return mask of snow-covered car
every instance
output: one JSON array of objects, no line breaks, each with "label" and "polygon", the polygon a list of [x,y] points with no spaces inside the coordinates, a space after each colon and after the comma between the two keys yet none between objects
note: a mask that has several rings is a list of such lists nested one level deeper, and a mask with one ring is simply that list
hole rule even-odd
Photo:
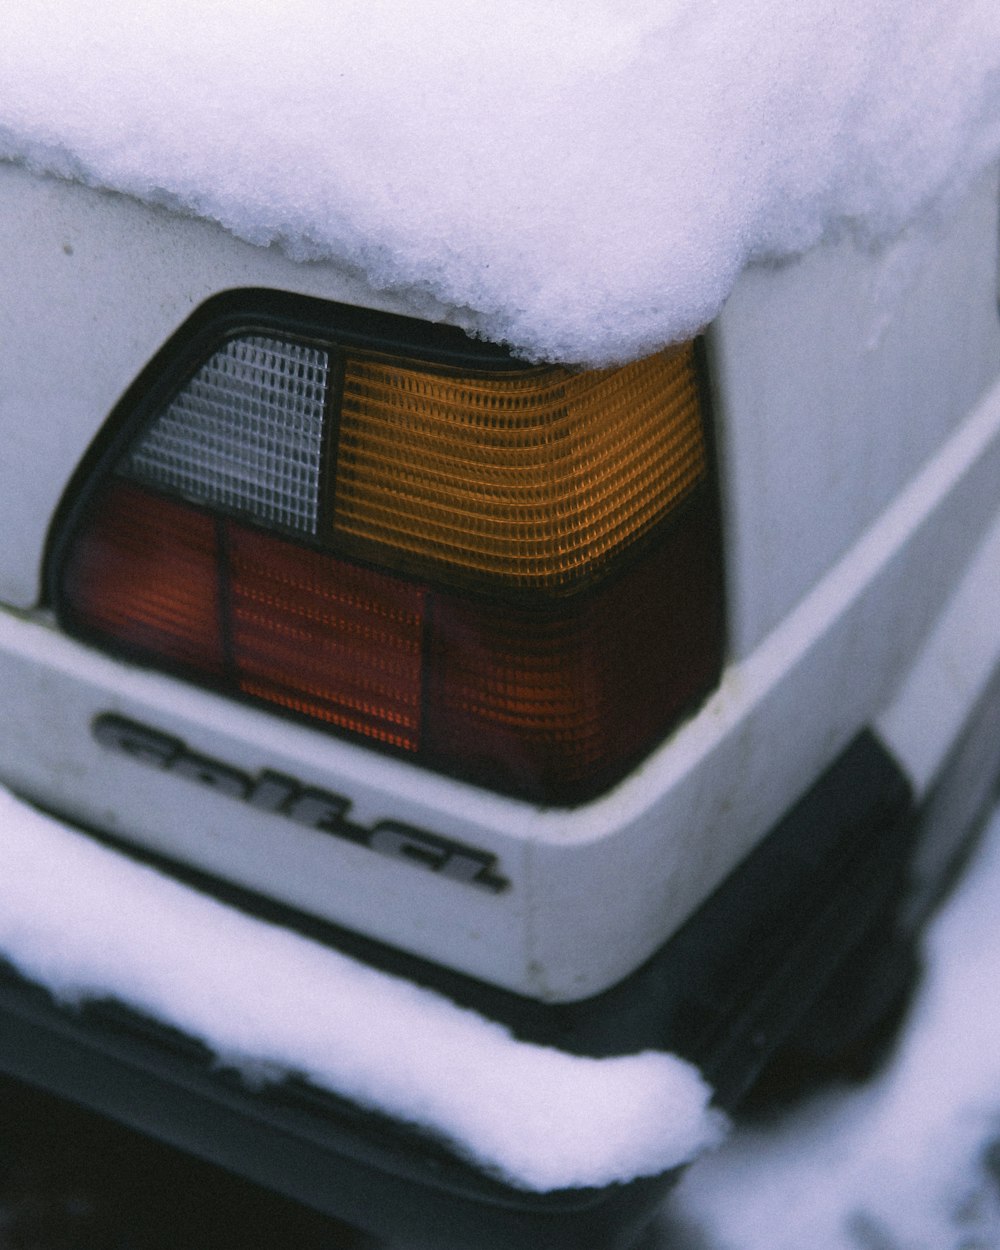
[{"label": "snow-covered car", "polygon": [[361,244],[352,266],[313,247],[277,247],[190,195],[78,168],[36,139],[0,141],[0,435],[0,777],[9,789],[0,859],[0,1069],[118,1118],[368,1230],[430,1246],[626,1247],[675,1175],[776,1063],[835,1068],[891,1023],[914,978],[916,939],[983,815],[995,785],[1000,688],[1000,336],[996,173],[971,179],[932,228],[887,253],[842,230],[779,260],[746,266],[711,323],[683,342],[599,353],[513,349],[468,332],[482,325],[422,281],[385,283]]}]

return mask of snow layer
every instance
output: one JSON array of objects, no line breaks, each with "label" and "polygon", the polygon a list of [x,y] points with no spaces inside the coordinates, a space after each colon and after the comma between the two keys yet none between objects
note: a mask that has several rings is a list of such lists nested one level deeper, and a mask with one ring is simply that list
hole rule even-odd
[{"label": "snow layer", "polygon": [[673,1216],[697,1231],[695,1243],[703,1250],[995,1250],[1000,1244],[1000,959],[997,901],[1000,896],[1000,811],[996,813],[982,850],[956,896],[934,924],[927,943],[928,973],[903,1043],[892,1065],[876,1083],[850,1092],[835,1090],[766,1130],[737,1130],[718,1154],[698,1162],[683,1180],[672,1205]]},{"label": "snow layer", "polygon": [[503,1027],[404,980],[382,974],[302,937],[231,909],[58,824],[0,790],[0,956],[67,1003],[112,997],[204,1041],[223,1064],[273,1079],[292,1071],[306,1080],[439,1134],[465,1155],[519,1187],[537,1191],[612,1183],[667,1170],[721,1139],[722,1118],[707,1106],[710,1092],[694,1068],[675,1057],[653,1052],[596,1061],[517,1041]]},{"label": "snow layer", "polygon": [[279,243],[299,258],[333,258],[365,273],[374,286],[434,295],[467,325],[535,356],[600,363],[637,355],[692,333],[713,318],[746,262],[788,257],[847,229],[869,242],[893,238],[918,214],[942,206],[1000,153],[1000,6],[993,0],[903,0],[550,0],[484,4],[477,0],[282,0],[282,4],[237,0],[7,0],[0,51],[0,156],[215,220],[255,244]]}]

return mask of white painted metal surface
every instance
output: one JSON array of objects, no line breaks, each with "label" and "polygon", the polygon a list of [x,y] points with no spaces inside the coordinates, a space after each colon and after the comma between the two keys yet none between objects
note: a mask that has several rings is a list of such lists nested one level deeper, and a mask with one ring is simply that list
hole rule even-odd
[{"label": "white painted metal surface", "polygon": [[[435,309],[389,302],[327,266],[304,266],[236,241],[213,227],[0,166],[0,257],[5,295],[0,316],[0,595],[12,608],[0,615],[0,681],[7,713],[0,727],[0,775],[12,787],[62,813],[438,962],[537,997],[562,1001],[597,993],[633,969],[679,925],[861,728],[876,725],[919,787],[925,787],[951,742],[947,730],[923,731],[911,721],[940,681],[941,660],[960,638],[980,659],[952,689],[945,723],[957,725],[979,695],[994,654],[998,603],[969,620],[968,603],[995,604],[1000,553],[997,488],[1000,477],[1000,337],[996,308],[997,193],[994,183],[977,188],[949,228],[888,260],[868,255],[846,241],[784,266],[749,270],[710,335],[727,563],[729,656],[719,690],[633,774],[605,797],[573,811],[542,810],[431,774],[96,653],[59,635],[37,601],[45,534],[65,483],[115,401],[163,340],[208,294],[234,286],[273,286],[432,317]],[[400,819],[497,855],[511,889],[491,895],[293,824],[109,752],[92,738],[93,717],[108,711],[130,716],[250,774],[271,768],[349,797],[357,820]]]}]

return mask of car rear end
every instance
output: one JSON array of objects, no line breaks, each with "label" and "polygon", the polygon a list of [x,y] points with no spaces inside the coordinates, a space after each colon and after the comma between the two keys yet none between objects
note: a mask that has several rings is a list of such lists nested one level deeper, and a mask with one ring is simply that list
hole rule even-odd
[{"label": "car rear end", "polygon": [[[217,227],[117,196],[1,166],[3,265],[0,534],[1,777],[14,793],[85,832],[227,901],[471,1006],[525,1038],[586,1056],[669,1050],[699,1065],[730,1110],[783,1043],[807,1036],[834,993],[856,1000],[841,1022],[847,1040],[886,1004],[855,989],[886,953],[909,948],[991,791],[1000,587],[996,180],[973,189],[900,286],[880,258],[844,239],[784,265],[748,269],[717,321],[696,340],[605,371],[527,362],[467,335],[427,299],[375,292],[354,275],[240,242]],[[106,1005],[72,1017],[16,977],[9,980],[3,1066],[375,1231],[443,1244],[626,1245],[665,1181],[529,1193],[484,1174],[423,1134],[296,1082],[262,1093],[218,1075],[204,1054],[158,1024]]]}]

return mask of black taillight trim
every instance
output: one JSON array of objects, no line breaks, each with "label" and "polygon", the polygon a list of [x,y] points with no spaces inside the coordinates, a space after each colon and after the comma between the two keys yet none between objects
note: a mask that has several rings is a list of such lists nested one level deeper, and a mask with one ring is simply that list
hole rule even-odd
[{"label": "black taillight trim", "polygon": [[[271,336],[319,346],[329,351],[332,370],[322,452],[322,474],[332,471],[337,453],[337,422],[330,417],[340,387],[341,348],[402,355],[434,365],[486,373],[532,372],[532,367],[498,346],[474,340],[457,329],[272,291],[245,290],[218,295],[196,312],[154,358],[121,400],[71,480],[52,524],[45,566],[46,599],[64,628],[84,640],[135,661],[220,690],[219,683],[175,664],[109,640],[77,617],[60,592],[73,537],[98,505],[98,493],[147,424],[156,419],[198,369],[228,340],[249,335]],[[646,562],[661,543],[696,519],[701,531],[697,549],[705,556],[699,593],[708,606],[705,627],[714,662],[699,665],[699,677],[646,744],[617,756],[608,767],[596,767],[570,783],[507,777],[481,760],[463,763],[445,753],[441,758],[417,758],[416,763],[468,782],[542,804],[569,808],[594,799],[619,782],[698,706],[717,683],[722,667],[725,642],[721,527],[704,342],[697,339],[694,348],[707,471],[688,496],[620,551],[596,584],[581,584],[567,593],[549,594],[542,588],[432,587],[434,593],[531,614],[544,620],[558,609],[580,615]],[[290,533],[214,505],[204,508],[226,532],[225,518],[318,553],[330,551],[329,544],[301,532]],[[372,749],[398,754],[390,745],[306,718],[308,724]],[[300,722],[304,716],[222,685],[227,695]],[[403,567],[390,570],[399,581],[426,585],[427,577]],[[344,559],[361,569],[386,572],[377,562],[350,552]],[[431,606],[423,627],[424,664],[430,663]],[[320,497],[320,528],[325,525],[330,492]],[[421,698],[426,709],[429,689],[426,681]],[[225,576],[220,594],[230,594]]]}]

